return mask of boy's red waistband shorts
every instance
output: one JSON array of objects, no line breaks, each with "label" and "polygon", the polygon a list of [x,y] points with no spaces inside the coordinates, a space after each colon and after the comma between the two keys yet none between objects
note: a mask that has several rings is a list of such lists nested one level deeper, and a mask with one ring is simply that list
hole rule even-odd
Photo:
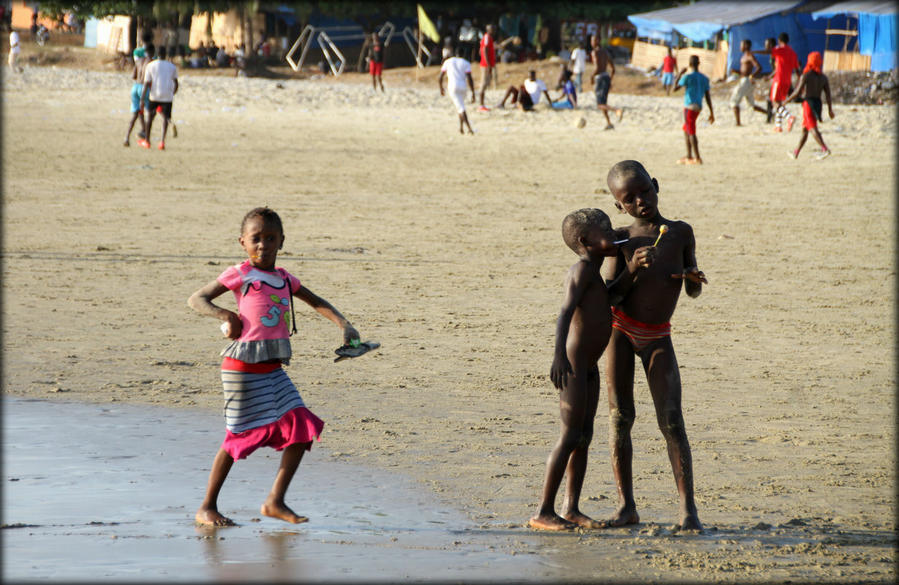
[{"label": "boy's red waistband shorts", "polygon": [[803,101],[802,105],[803,111],[803,127],[807,130],[813,129],[817,127],[817,120],[816,115],[811,105],[808,101]]},{"label": "boy's red waistband shorts", "polygon": [[685,122],[683,126],[683,129],[685,133],[692,136],[696,134],[696,122],[698,118],[700,111],[698,110],[693,110],[688,108],[684,108],[684,118]]},{"label": "boy's red waistband shorts", "polygon": [[370,61],[369,65],[370,67],[370,75],[378,76],[382,74],[383,66],[383,62],[378,62]]}]

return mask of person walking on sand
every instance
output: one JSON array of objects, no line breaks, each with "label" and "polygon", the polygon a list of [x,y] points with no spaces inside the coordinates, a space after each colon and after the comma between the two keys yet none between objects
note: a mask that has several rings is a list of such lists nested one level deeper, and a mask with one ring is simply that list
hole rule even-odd
[{"label": "person walking on sand", "polygon": [[774,61],[773,81],[770,90],[770,98],[775,108],[774,125],[774,132],[781,132],[785,120],[788,132],[792,130],[795,118],[786,107],[787,97],[792,92],[792,77],[795,71],[798,77],[801,73],[798,58],[795,52],[789,45],[789,35],[785,31],[778,36],[777,46],[753,52],[757,54],[770,54]]},{"label": "person walking on sand", "polygon": [[163,45],[158,50],[158,59],[154,60],[147,64],[144,70],[144,83],[143,98],[149,102],[149,111],[146,129],[146,139],[140,144],[146,148],[150,148],[152,124],[158,111],[161,113],[163,120],[162,135],[158,146],[158,150],[164,150],[166,134],[171,117],[173,99],[178,90],[177,67],[166,59],[166,49]]},{"label": "person walking on sand", "polygon": [[620,253],[603,266],[603,276],[607,284],[612,316],[612,330],[606,353],[606,373],[609,401],[609,447],[618,494],[618,509],[613,517],[604,523],[605,528],[637,524],[639,520],[633,493],[631,429],[635,419],[633,388],[635,356],[641,360],[654,406],[658,425],[667,444],[667,450],[679,496],[679,530],[702,530],[694,498],[692,457],[681,406],[682,390],[678,364],[672,343],[670,321],[682,288],[692,298],[698,297],[707,278],[696,266],[694,230],[687,223],[663,218],[658,209],[659,184],[638,161],[626,160],[613,165],[606,181],[619,210],[635,219],[619,237],[629,238],[620,248]]},{"label": "person walking on sand", "polygon": [[[295,524],[306,522],[308,518],[293,511],[285,502],[286,492],[305,452],[311,450],[312,439],[319,439],[324,423],[307,408],[294,384],[282,368],[291,358],[290,335],[297,330],[293,313],[293,297],[303,301],[340,328],[345,345],[359,342],[359,333],[335,307],[302,284],[298,278],[276,265],[277,255],[285,240],[281,219],[272,209],[261,207],[248,212],[242,222],[239,240],[249,259],[228,268],[215,279],[191,295],[187,304],[199,313],[222,321],[224,334],[233,341],[223,350],[221,373],[225,402],[225,438],[213,462],[204,499],[195,515],[197,525],[232,526],[234,522],[218,510],[218,495],[235,460],[244,459],[260,447],[270,447],[283,452],[273,486],[260,511],[262,515]],[[229,291],[234,293],[238,308],[237,313],[214,304],[213,300]]]},{"label": "person walking on sand", "polygon": [[754,95],[754,86],[752,78],[760,71],[761,67],[751,50],[751,40],[746,39],[741,42],[741,51],[740,68],[731,70],[741,75],[740,79],[731,96],[730,102],[735,116],[736,126],[741,126],[740,113],[740,103],[744,98],[751,108],[761,113],[767,113],[767,110],[755,104]]},{"label": "person walking on sand", "polygon": [[689,59],[690,73],[686,75],[687,69],[685,68],[680,71],[675,82],[675,92],[681,87],[685,87],[684,123],[683,128],[685,137],[687,154],[684,158],[678,159],[677,164],[703,164],[698,147],[698,139],[696,133],[696,122],[702,107],[702,101],[704,96],[709,108],[709,123],[715,122],[710,93],[710,87],[708,77],[699,72],[699,55],[691,55]]},{"label": "person walking on sand", "polygon": [[438,80],[440,95],[445,95],[443,81],[447,78],[449,95],[458,113],[459,119],[459,133],[464,135],[464,128],[467,127],[469,134],[473,134],[467,115],[465,106],[466,82],[471,91],[471,103],[475,104],[475,92],[473,80],[471,74],[471,64],[461,56],[465,53],[465,46],[456,46],[455,56],[447,59],[443,62]]},{"label": "person walking on sand", "polygon": [[803,128],[799,143],[795,150],[787,153],[791,159],[796,159],[806,141],[810,130],[822,150],[816,158],[820,160],[829,156],[831,152],[825,144],[817,126],[817,122],[822,121],[822,107],[821,92],[825,95],[830,119],[834,118],[831,100],[831,94],[828,79],[822,72],[822,60],[820,52],[814,51],[808,55],[807,64],[794,92],[785,99],[789,102],[801,95],[803,99]]},{"label": "person walking on sand", "polygon": [[587,59],[586,46],[584,42],[580,42],[576,48],[571,53],[569,61],[571,66],[570,68],[573,74],[573,79],[576,89],[579,93],[583,91],[583,76],[586,69],[586,63]]},{"label": "person walking on sand", "polygon": [[132,115],[127,128],[126,136],[123,143],[125,147],[130,147],[130,136],[136,122],[140,120],[140,129],[138,133],[139,144],[149,149],[149,143],[147,139],[147,127],[144,112],[149,110],[148,96],[144,95],[144,73],[147,65],[155,58],[155,46],[151,43],[147,43],[142,47],[136,48],[133,53],[134,66],[132,72],[133,81],[130,94],[131,100],[131,111]]},{"label": "person walking on sand", "polygon": [[[554,357],[550,372],[551,381],[560,392],[559,400],[561,423],[560,435],[547,460],[542,496],[538,511],[528,522],[529,527],[540,530],[570,530],[576,528],[598,528],[602,525],[580,511],[579,500],[585,477],[599,395],[599,372],[597,363],[608,343],[611,333],[611,318],[608,291],[600,273],[604,258],[619,253],[609,217],[599,209],[582,209],[566,215],[562,227],[563,240],[580,259],[570,268],[566,277],[564,301],[556,325]],[[555,513],[555,499],[563,477],[567,474],[566,493],[561,516]]]},{"label": "person walking on sand", "polygon": [[495,29],[494,24],[488,24],[482,37],[480,43],[480,66],[482,74],[479,95],[479,111],[489,111],[489,108],[484,104],[486,89],[496,73]]},{"label": "person walking on sand", "polygon": [[592,50],[591,55],[595,67],[591,78],[593,82],[597,108],[602,111],[607,123],[604,129],[609,130],[614,129],[609,116],[609,110],[615,111],[619,123],[623,115],[623,109],[610,107],[607,103],[608,96],[613,78],[616,70],[611,56],[605,48],[601,46],[597,35],[591,35]]}]

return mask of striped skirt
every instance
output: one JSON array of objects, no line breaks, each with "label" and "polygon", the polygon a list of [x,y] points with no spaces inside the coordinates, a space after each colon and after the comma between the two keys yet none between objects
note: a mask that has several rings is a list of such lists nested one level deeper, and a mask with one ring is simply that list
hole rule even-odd
[{"label": "striped skirt", "polygon": [[227,430],[222,447],[235,459],[243,459],[258,448],[265,446],[280,450],[294,443],[309,443],[320,436],[324,423],[306,408],[295,386],[283,369],[279,368],[269,373],[252,373],[230,370],[221,370],[225,402],[224,413]]}]

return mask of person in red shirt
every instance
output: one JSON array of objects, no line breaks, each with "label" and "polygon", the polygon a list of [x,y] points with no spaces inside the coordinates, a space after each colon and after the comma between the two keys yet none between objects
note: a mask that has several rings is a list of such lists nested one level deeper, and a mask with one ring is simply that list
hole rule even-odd
[{"label": "person in red shirt", "polygon": [[489,109],[484,103],[486,89],[491,81],[495,72],[496,60],[496,56],[494,40],[495,34],[495,27],[491,24],[487,24],[485,33],[482,37],[480,43],[480,65],[482,72],[481,83],[479,97],[480,104],[479,111],[488,111]]},{"label": "person in red shirt", "polygon": [[666,95],[669,95],[674,87],[674,78],[677,71],[677,63],[676,58],[673,54],[672,49],[669,45],[667,48],[667,54],[664,58],[662,64],[662,84],[666,91]]},{"label": "person in red shirt", "polygon": [[801,70],[796,52],[789,46],[789,36],[785,32],[778,35],[778,43],[775,47],[761,51],[752,51],[759,53],[770,54],[774,60],[775,69],[769,97],[775,106],[775,132],[782,132],[783,119],[786,119],[787,131],[792,129],[795,118],[786,108],[787,99],[792,89],[792,76],[794,72],[801,76]]}]

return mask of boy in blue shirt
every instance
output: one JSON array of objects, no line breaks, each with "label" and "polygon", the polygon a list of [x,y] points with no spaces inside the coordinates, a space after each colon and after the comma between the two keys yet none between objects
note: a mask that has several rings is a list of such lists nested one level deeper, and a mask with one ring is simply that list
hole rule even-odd
[{"label": "boy in blue shirt", "polygon": [[681,69],[675,81],[675,92],[681,87],[685,87],[684,114],[685,122],[683,126],[686,142],[687,156],[678,160],[676,164],[703,164],[699,152],[696,131],[696,121],[702,108],[702,100],[704,96],[709,108],[709,122],[714,124],[714,115],[709,88],[709,78],[698,71],[699,63],[699,55],[691,55],[689,59],[690,72],[686,76],[687,68]]}]

